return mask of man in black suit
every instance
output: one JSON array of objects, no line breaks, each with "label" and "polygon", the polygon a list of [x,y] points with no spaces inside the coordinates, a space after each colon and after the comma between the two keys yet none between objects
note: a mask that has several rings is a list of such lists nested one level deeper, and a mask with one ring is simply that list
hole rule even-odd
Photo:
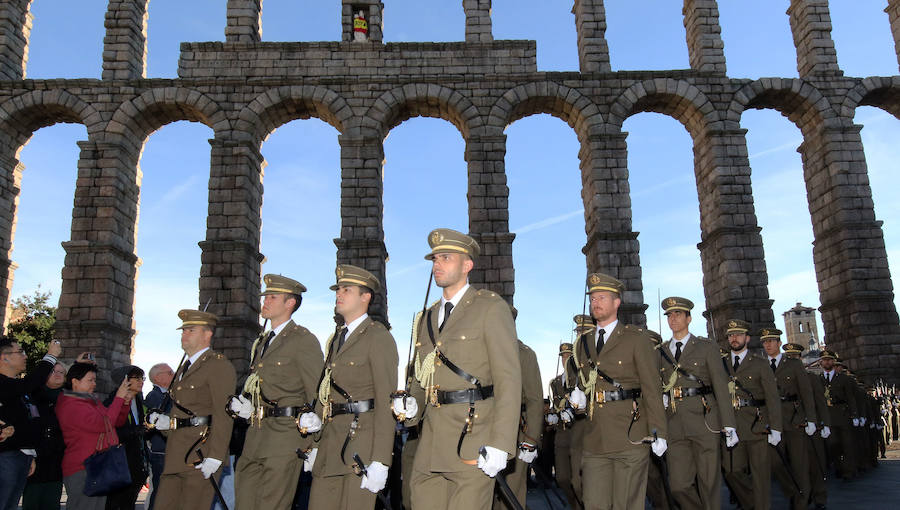
[{"label": "man in black suit", "polygon": [[[172,406],[171,400],[166,395],[174,375],[173,369],[167,363],[160,363],[152,366],[148,374],[153,387],[144,400],[144,404],[149,410],[158,409],[164,414],[168,414]],[[156,494],[165,461],[166,440],[162,432],[153,430],[148,432],[146,436],[149,442],[149,454],[152,484],[152,492],[149,499],[147,509],[153,510]]]},{"label": "man in black suit", "polygon": [[[125,424],[115,429],[120,443],[124,446],[132,481],[130,485],[115,491],[107,495],[105,510],[133,510],[141,488],[147,480],[149,457],[145,441],[144,414],[144,406],[142,394],[138,392],[132,400]],[[144,371],[135,365],[126,365],[112,370],[112,381],[120,381],[126,377],[131,380],[144,380]],[[106,400],[105,405],[110,405],[117,391],[113,391]]]}]

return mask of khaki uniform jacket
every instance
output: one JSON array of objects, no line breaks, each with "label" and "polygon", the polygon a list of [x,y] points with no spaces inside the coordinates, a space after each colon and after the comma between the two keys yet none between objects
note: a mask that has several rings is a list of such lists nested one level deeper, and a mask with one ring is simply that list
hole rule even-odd
[{"label": "khaki uniform jacket", "polygon": [[[631,399],[594,404],[593,415],[585,430],[582,447],[585,452],[596,454],[606,454],[647,447],[639,442],[656,429],[659,438],[667,438],[667,422],[662,402],[661,386],[659,376],[659,355],[654,351],[652,339],[641,329],[631,325],[625,325],[620,322],[611,333],[606,332],[604,348],[597,354],[593,335],[583,335],[575,344],[581,376],[578,380],[578,386],[584,390],[584,383],[593,369],[588,362],[588,356],[600,370],[627,390],[639,388],[642,396],[637,399],[639,410],[639,417],[632,427],[629,441],[628,431],[632,416],[633,403]],[[617,388],[598,375],[596,382],[596,391],[613,391]]]},{"label": "khaki uniform jacket", "polygon": [[[479,380],[482,386],[494,385],[493,397],[475,403],[476,418],[471,431],[465,437],[460,453],[461,458],[469,461],[477,459],[480,446],[490,446],[506,452],[511,459],[516,453],[516,443],[520,414],[522,378],[514,323],[508,304],[497,294],[488,290],[469,287],[446,321],[442,331],[438,329],[439,300],[429,308],[431,324],[437,347],[457,366]],[[437,407],[428,404],[425,391],[417,381],[411,385],[411,392],[420,404],[418,414],[412,422],[424,419],[415,460],[415,470],[421,472],[456,472],[472,469],[457,456],[457,445],[469,408],[467,403],[448,404]],[[443,391],[467,390],[474,387],[435,358],[433,382]],[[428,316],[427,311],[418,325],[415,355],[422,361],[434,348],[430,340],[427,326]]]},{"label": "khaki uniform jacket", "polygon": [[522,407],[520,428],[518,442],[527,442],[535,446],[540,446],[543,427],[543,392],[539,366],[535,352],[520,340],[518,342],[520,365],[522,377]]},{"label": "khaki uniform jacket", "polygon": [[795,430],[805,427],[807,421],[816,423],[815,403],[808,377],[801,361],[797,359],[792,359],[782,355],[781,361],[776,365],[775,376],[780,397],[789,399],[796,397],[795,401],[782,400],[781,406],[783,423],[781,428],[775,429],[780,431]]},{"label": "khaki uniform jacket", "polygon": [[728,367],[728,375],[741,383],[735,386],[735,390],[738,397],[748,399],[765,400],[765,404],[759,408],[760,416],[757,422],[756,418],[757,408],[753,406],[745,406],[735,410],[737,425],[738,436],[741,442],[765,439],[767,434],[766,425],[781,432],[782,417],[780,399],[775,378],[769,365],[766,361],[747,353],[736,374],[733,369],[734,354],[730,353],[727,358],[723,358]]},{"label": "khaki uniform jacket", "polygon": [[[711,386],[714,393],[706,394],[705,398],[710,409],[704,418],[704,405],[701,396],[686,397],[680,400],[670,397],[667,412],[670,442],[693,436],[702,436],[713,433],[708,429],[718,432],[724,427],[736,427],[735,417],[728,388],[728,377],[725,371],[717,344],[705,338],[699,338],[691,334],[683,344],[681,356],[678,363],[682,370],[698,379],[692,380],[679,372],[673,389]],[[669,359],[662,357],[661,377],[663,384],[667,383],[675,369],[668,361],[675,361],[670,346],[673,341],[662,343],[660,348]]]},{"label": "khaki uniform jacket", "polygon": [[[276,402],[279,407],[298,406],[311,403],[316,395],[323,364],[323,356],[319,342],[314,335],[305,328],[296,324],[291,320],[271,341],[262,358],[254,358],[250,371],[259,375],[261,394],[270,401]],[[293,417],[268,417],[259,423],[254,419],[248,429],[242,455],[255,459],[295,454],[298,448],[305,450],[313,443],[312,434],[304,438],[299,434]],[[260,353],[263,346],[257,346]]]},{"label": "khaki uniform jacket", "polygon": [[818,419],[818,427],[826,426],[831,427],[831,420],[824,394],[824,380],[821,376],[811,372],[806,372],[808,380],[809,378],[815,404],[816,416]]},{"label": "khaki uniform jacket", "polygon": [[[317,477],[338,476],[352,473],[353,454],[358,453],[365,464],[377,461],[389,467],[391,463],[396,423],[391,410],[391,393],[397,389],[398,355],[395,340],[385,326],[369,317],[364,320],[346,339],[339,351],[336,339],[332,340],[329,346],[331,353],[329,360],[332,381],[342,388],[356,401],[375,399],[375,409],[359,415],[358,429],[346,448],[345,459],[341,459],[341,450],[354,418],[352,413],[337,415],[331,421],[324,423],[318,442],[318,452],[312,474]],[[336,404],[347,404],[346,399],[332,386],[329,399]],[[316,408],[320,413],[323,407],[317,400]]]},{"label": "khaki uniform jacket", "polygon": [[854,417],[859,416],[856,396],[855,383],[846,375],[835,371],[831,383],[823,379],[825,390],[825,396],[831,418],[832,423],[834,427],[847,427],[851,426],[850,420]]},{"label": "khaki uniform jacket", "polygon": [[[182,378],[178,381],[179,373],[173,382],[170,391],[173,402],[170,417],[182,419],[191,417],[181,407],[193,412],[197,417],[212,416],[208,437],[200,448],[205,458],[212,458],[225,462],[228,458],[233,421],[226,411],[226,405],[235,388],[236,382],[236,373],[233,365],[224,355],[210,349],[203,353],[189,368]],[[173,474],[196,471],[192,463],[202,459],[192,450],[185,463],[185,457],[191,447],[201,437],[207,426],[178,428],[166,432],[167,442],[163,474]]]}]

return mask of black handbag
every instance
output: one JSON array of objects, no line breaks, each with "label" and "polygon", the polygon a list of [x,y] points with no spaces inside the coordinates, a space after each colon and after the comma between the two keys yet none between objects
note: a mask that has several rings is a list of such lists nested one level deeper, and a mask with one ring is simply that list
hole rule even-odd
[{"label": "black handbag", "polygon": [[[87,496],[103,496],[127,486],[132,482],[125,450],[121,444],[109,445],[109,439],[112,435],[112,427],[105,412],[103,416],[106,431],[99,435],[95,453],[85,459],[84,464],[86,472],[86,478],[83,493]],[[106,448],[100,449],[105,444]]]}]

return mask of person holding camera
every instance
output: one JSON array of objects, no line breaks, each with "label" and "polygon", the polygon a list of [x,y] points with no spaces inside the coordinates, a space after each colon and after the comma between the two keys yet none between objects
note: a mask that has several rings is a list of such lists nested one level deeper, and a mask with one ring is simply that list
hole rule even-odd
[{"label": "person holding camera", "polygon": [[[132,483],[107,495],[106,510],[133,510],[141,488],[146,481],[149,474],[149,453],[145,439],[144,414],[145,416],[143,397],[139,389],[131,400],[125,422],[115,430],[120,442],[124,446]],[[112,380],[116,381],[126,378],[131,382],[133,388],[140,389],[143,385],[144,379],[144,371],[139,367],[132,365],[126,365],[112,370]],[[107,406],[111,405],[117,392],[112,392],[103,403]]]}]

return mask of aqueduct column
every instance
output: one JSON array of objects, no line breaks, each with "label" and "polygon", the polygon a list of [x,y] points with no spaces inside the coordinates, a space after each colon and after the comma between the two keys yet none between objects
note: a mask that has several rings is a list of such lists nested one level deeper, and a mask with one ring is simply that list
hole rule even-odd
[{"label": "aqueduct column", "polygon": [[708,315],[707,324],[709,336],[723,343],[726,321],[733,318],[746,320],[757,327],[774,325],[773,301],[769,299],[767,274],[762,239],[756,218],[751,185],[751,169],[749,163],[745,129],[705,130],[694,142],[694,161],[701,217],[701,241],[698,245],[703,269],[703,283]]},{"label": "aqueduct column", "polygon": [[465,42],[493,42],[491,12],[491,0],[462,0],[465,13]]},{"label": "aqueduct column", "polygon": [[7,0],[0,3],[0,80],[21,80],[25,78],[25,72],[28,55],[28,44],[32,25],[33,17],[30,11],[31,0]]},{"label": "aqueduct column", "polygon": [[[376,275],[384,285],[387,253],[384,241],[383,214],[383,169],[384,157],[383,138],[379,136],[362,136],[338,135],[341,152],[341,215],[342,221],[340,237],[334,240],[337,250],[337,263],[350,263],[366,269]],[[386,284],[375,297],[375,312],[387,319]]]},{"label": "aqueduct column", "polygon": [[146,78],[147,37],[146,26],[148,15],[147,9],[149,0],[109,0],[108,7],[105,17],[106,34],[104,38],[103,63],[102,80],[128,80]]},{"label": "aqueduct column", "polygon": [[238,42],[249,43],[260,42],[261,38],[262,28],[261,15],[262,17],[262,0],[227,0],[226,9],[226,21],[225,34],[226,42]]},{"label": "aqueduct column", "polygon": [[900,330],[881,224],[875,217],[859,125],[824,128],[805,140],[798,150],[802,158],[815,240],[813,251],[827,345],[849,362],[850,368],[871,381],[879,378],[894,379],[900,359]]},{"label": "aqueduct column", "polygon": [[[201,250],[201,267],[199,287],[200,306],[210,303],[209,310],[220,317],[214,342],[214,348],[221,351],[234,363],[240,375],[245,373],[248,366],[251,341],[260,331],[258,320],[260,308],[260,273],[263,256],[259,252],[263,170],[265,162],[260,150],[260,142],[213,139],[211,143],[211,170],[209,184],[209,200],[206,239],[199,243]],[[190,307],[192,303],[185,303],[182,307]]]},{"label": "aqueduct column", "polygon": [[66,252],[55,332],[56,336],[67,341],[63,342],[66,357],[73,358],[81,351],[95,351],[102,373],[130,362],[133,348],[134,324],[133,320],[135,281],[139,260],[135,253],[135,244],[141,174],[138,164],[141,149],[130,144],[92,141],[77,142],[81,150],[79,161],[70,241],[61,244]]},{"label": "aqueduct column", "polygon": [[469,232],[480,243],[481,253],[477,260],[475,268],[470,277],[471,283],[493,290],[511,303],[515,292],[512,247],[515,234],[509,232],[509,213],[508,204],[509,192],[505,170],[506,136],[503,132],[483,135],[469,135],[466,140],[465,157],[468,173]]},{"label": "aqueduct column", "polygon": [[789,15],[791,29],[797,56],[797,67],[800,77],[827,74],[842,74],[837,61],[837,56],[831,34],[832,27],[828,5],[828,0],[792,0],[786,13]]},{"label": "aqueduct column", "polygon": [[[0,207],[0,303],[9,304],[13,282],[13,276],[15,265],[12,261],[11,256],[15,231],[21,179],[25,166],[12,156],[12,150],[0,157]],[[3,332],[9,319],[6,314],[7,305],[0,312],[0,322],[3,326]]]},{"label": "aqueduct column", "polygon": [[619,317],[628,323],[642,326],[646,326],[646,320],[639,252],[638,232],[632,231],[632,215],[627,163],[627,132],[595,134],[583,140],[579,155],[582,178],[582,194],[585,210],[587,242],[583,250],[586,256],[588,271],[607,273],[623,281],[626,290],[619,311]]},{"label": "aqueduct column", "polygon": [[895,47],[895,53],[897,54],[898,62],[900,64],[900,0],[888,0],[888,4],[885,10],[889,17],[891,31],[893,36]]},{"label": "aqueduct column", "polygon": [[683,14],[691,69],[704,72],[726,73],[726,62],[724,52],[724,45],[721,35],[721,28],[719,22],[719,13],[716,0],[684,0]]},{"label": "aqueduct column", "polygon": [[605,33],[607,26],[603,0],[575,0],[572,11],[575,16],[579,62],[579,68],[582,73],[605,72],[610,72],[611,68],[608,43],[605,38]]}]

